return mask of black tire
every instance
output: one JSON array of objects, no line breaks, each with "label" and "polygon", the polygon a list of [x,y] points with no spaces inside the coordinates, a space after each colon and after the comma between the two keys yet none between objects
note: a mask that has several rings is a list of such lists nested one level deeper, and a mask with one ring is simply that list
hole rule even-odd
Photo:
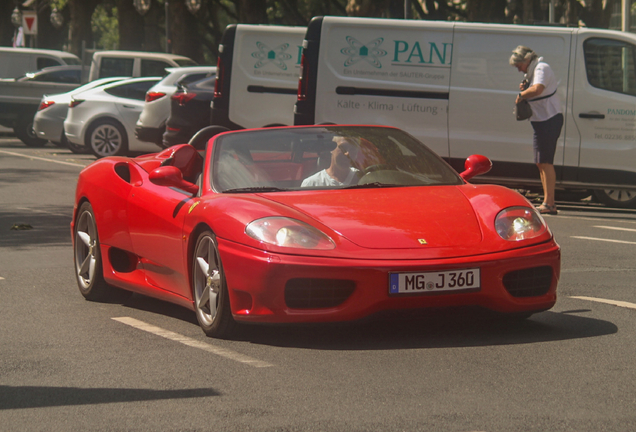
[{"label": "black tire", "polygon": [[228,131],[230,130],[226,127],[214,125],[215,126],[208,126],[200,130],[189,140],[188,144],[194,147],[198,150],[205,150],[208,140],[217,134]]},{"label": "black tire", "polygon": [[31,147],[42,147],[49,141],[42,139],[38,138],[33,128],[33,118],[16,122],[13,129],[15,134],[26,146]]},{"label": "black tire", "polygon": [[103,276],[103,269],[98,232],[92,205],[88,202],[84,202],[78,211],[74,226],[74,265],[76,278],[80,292],[89,301],[123,301],[133,293],[108,285]]},{"label": "black tire", "polygon": [[226,338],[230,336],[235,326],[235,322],[232,316],[227,286],[215,236],[211,231],[204,231],[198,237],[196,242],[192,260],[192,290],[195,309],[198,322],[203,331],[207,336],[217,338]]},{"label": "black tire", "polygon": [[595,189],[594,194],[595,198],[600,202],[610,207],[627,208],[636,208],[636,191],[631,190],[611,189]]},{"label": "black tire", "polygon": [[128,154],[128,138],[124,127],[117,121],[109,118],[97,119],[88,129],[85,138],[85,146],[98,158],[113,156],[122,156]]},{"label": "black tire", "polygon": [[72,153],[77,154],[85,154],[89,153],[89,152],[88,148],[84,145],[78,145],[71,142],[67,139],[64,133],[63,133],[61,138],[61,142],[63,146],[67,147]]}]

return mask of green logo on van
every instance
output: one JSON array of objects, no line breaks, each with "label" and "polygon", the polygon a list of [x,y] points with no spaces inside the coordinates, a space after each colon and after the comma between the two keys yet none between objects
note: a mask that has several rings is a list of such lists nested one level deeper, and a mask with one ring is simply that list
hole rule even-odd
[{"label": "green logo on van", "polygon": [[365,61],[374,67],[378,69],[382,67],[379,58],[387,55],[387,51],[379,48],[385,39],[381,37],[367,43],[368,44],[363,44],[356,39],[348,35],[346,39],[349,46],[340,50],[340,52],[349,57],[344,61],[344,66],[347,67],[351,66],[361,61]]},{"label": "green logo on van", "polygon": [[282,70],[287,70],[287,66],[285,62],[291,59],[292,55],[286,52],[290,45],[287,43],[282,44],[274,48],[270,48],[265,44],[261,42],[255,42],[259,50],[251,53],[251,56],[259,60],[253,65],[256,70],[269,64],[272,64]]}]

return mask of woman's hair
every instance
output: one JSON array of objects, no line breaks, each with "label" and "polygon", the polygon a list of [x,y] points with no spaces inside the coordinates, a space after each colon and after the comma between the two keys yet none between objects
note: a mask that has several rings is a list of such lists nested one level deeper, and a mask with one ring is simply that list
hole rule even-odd
[{"label": "woman's hair", "polygon": [[531,49],[525,46],[519,45],[512,52],[512,54],[509,60],[510,65],[517,65],[523,63],[527,61],[532,61],[539,56]]}]

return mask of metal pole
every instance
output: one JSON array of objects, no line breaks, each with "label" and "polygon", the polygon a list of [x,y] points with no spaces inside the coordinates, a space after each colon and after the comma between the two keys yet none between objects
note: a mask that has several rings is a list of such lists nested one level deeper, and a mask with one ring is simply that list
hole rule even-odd
[{"label": "metal pole", "polygon": [[411,10],[411,1],[409,0],[405,0],[404,3],[404,19],[408,19],[410,18]]},{"label": "metal pole", "polygon": [[554,1],[556,0],[550,0],[549,3],[549,23],[552,23],[552,25],[555,21],[555,8]]},{"label": "metal pole", "polygon": [[629,32],[630,30],[630,19],[631,21],[630,5],[631,1],[629,0],[622,0],[622,23],[621,27],[623,32]]},{"label": "metal pole", "polygon": [[166,53],[170,53],[171,51],[170,31],[169,26],[169,1],[165,0],[165,26],[166,48]]}]

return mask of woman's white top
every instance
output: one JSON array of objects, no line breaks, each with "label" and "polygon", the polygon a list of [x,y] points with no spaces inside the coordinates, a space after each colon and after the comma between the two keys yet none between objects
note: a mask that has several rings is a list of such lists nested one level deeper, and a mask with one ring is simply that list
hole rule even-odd
[{"label": "woman's white top", "polygon": [[562,112],[560,99],[556,91],[558,86],[558,82],[549,64],[543,61],[543,57],[540,57],[530,63],[526,75],[526,79],[530,82],[530,86],[537,84],[542,84],[544,89],[541,95],[534,97],[539,98],[554,93],[551,97],[535,101],[529,100],[533,114],[529,120],[532,121],[545,121]]}]

